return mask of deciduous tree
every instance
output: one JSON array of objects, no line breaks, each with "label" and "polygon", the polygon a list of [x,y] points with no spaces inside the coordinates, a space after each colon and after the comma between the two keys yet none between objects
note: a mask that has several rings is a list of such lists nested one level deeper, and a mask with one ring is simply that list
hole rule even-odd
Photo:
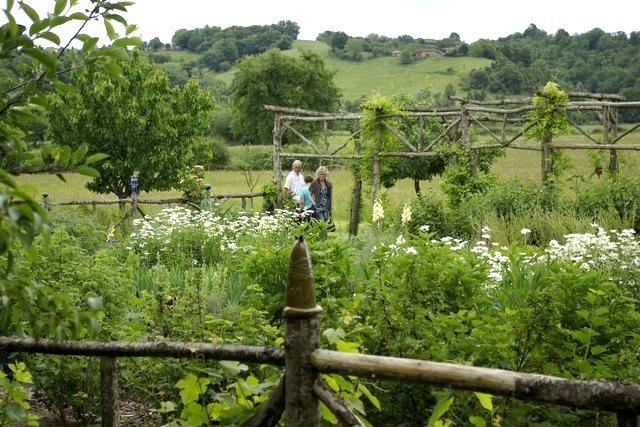
[{"label": "deciduous tree", "polygon": [[[192,150],[198,138],[204,135],[209,128],[212,103],[209,94],[200,90],[195,81],[188,82],[183,88],[170,86],[169,80],[162,68],[145,61],[136,50],[128,62],[109,61],[90,68],[83,69],[75,74],[77,90],[56,93],[50,97],[51,107],[48,111],[50,122],[50,134],[54,141],[65,141],[73,147],[87,143],[90,153],[106,153],[110,157],[96,167],[101,174],[86,185],[91,190],[100,193],[112,193],[123,199],[130,195],[130,178],[135,171],[139,172],[139,191],[164,190],[176,187],[181,177],[198,160],[193,158]],[[121,76],[115,76],[110,73],[109,69],[121,69]]]},{"label": "deciduous tree", "polygon": [[332,111],[336,108],[340,95],[339,90],[332,80],[334,73],[326,69],[323,61],[318,55],[309,51],[301,51],[300,57],[296,58],[285,55],[273,48],[262,55],[243,59],[236,67],[236,73],[232,86],[232,93],[231,97],[235,112],[232,127],[234,134],[241,142],[251,144],[264,144],[272,142],[273,117],[272,113],[261,111],[261,105],[266,104],[308,109],[320,111]]}]

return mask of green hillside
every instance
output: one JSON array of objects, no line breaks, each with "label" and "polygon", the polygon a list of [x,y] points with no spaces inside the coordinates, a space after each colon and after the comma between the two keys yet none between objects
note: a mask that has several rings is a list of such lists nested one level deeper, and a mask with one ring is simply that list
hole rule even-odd
[{"label": "green hillside", "polygon": [[[362,94],[366,95],[377,92],[383,95],[390,96],[403,93],[413,95],[419,88],[430,86],[442,92],[448,84],[452,84],[458,93],[460,93],[459,85],[461,77],[467,74],[473,69],[484,68],[492,62],[488,59],[464,57],[459,58],[449,57],[435,57],[422,59],[407,65],[402,65],[398,57],[381,57],[360,62],[353,62],[338,60],[329,56],[329,46],[324,42],[296,40],[293,45],[293,49],[284,52],[291,55],[298,55],[298,49],[312,50],[322,56],[328,69],[337,71],[334,80],[336,84],[342,91],[344,100],[355,100]],[[233,79],[234,69],[216,76],[229,85]]]}]

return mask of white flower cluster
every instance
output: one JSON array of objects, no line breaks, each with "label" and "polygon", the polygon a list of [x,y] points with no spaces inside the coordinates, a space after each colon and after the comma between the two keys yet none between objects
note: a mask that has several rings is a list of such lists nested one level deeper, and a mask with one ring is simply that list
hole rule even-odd
[{"label": "white flower cluster", "polygon": [[597,268],[603,268],[609,271],[627,270],[631,272],[637,271],[640,266],[640,243],[636,237],[635,231],[631,229],[606,231],[596,224],[591,224],[597,229],[597,233],[571,234],[565,235],[566,242],[563,246],[553,239],[545,251],[549,259],[575,263],[583,270],[591,270]]},{"label": "white flower cluster", "polygon": [[[594,224],[597,229],[597,233],[573,234],[565,235],[566,242],[561,244],[553,239],[545,250],[535,253],[519,253],[519,260],[525,264],[532,265],[553,260],[576,264],[585,270],[601,268],[608,274],[610,279],[618,283],[640,287],[640,277],[637,273],[640,269],[640,243],[635,234],[634,230],[628,229],[620,231],[614,230],[607,231]],[[482,240],[477,241],[473,246],[469,246],[468,242],[450,237],[445,237],[428,241],[424,244],[445,245],[452,251],[459,251],[467,247],[470,252],[476,255],[481,263],[487,263],[489,270],[487,277],[490,283],[488,287],[494,287],[501,284],[504,274],[509,272],[511,267],[511,261],[508,255],[510,249],[497,243],[491,242],[490,227],[482,227]],[[409,246],[403,236],[399,236],[393,244],[388,245],[388,250],[385,254],[385,259],[405,254],[417,255],[416,247]],[[520,234],[525,235],[530,234],[530,229],[523,228]],[[424,232],[428,231],[428,226],[424,226]]]},{"label": "white flower cluster", "polygon": [[380,197],[377,197],[375,201],[374,200],[372,215],[372,221],[375,225],[379,223],[385,218],[384,209],[381,202]]},{"label": "white flower cluster", "polygon": [[137,230],[131,234],[128,249],[134,250],[144,255],[148,255],[151,247],[157,250],[162,250],[170,245],[174,237],[189,231],[201,233],[203,243],[212,240],[220,241],[220,250],[236,251],[238,247],[238,240],[245,235],[254,238],[265,237],[282,233],[293,223],[290,213],[286,211],[276,211],[273,216],[257,213],[252,215],[244,214],[232,219],[226,218],[209,211],[195,212],[189,209],[181,207],[163,209],[155,218],[135,219],[134,226]]},{"label": "white flower cluster", "polygon": [[406,228],[410,225],[412,218],[412,212],[411,208],[409,204],[405,204],[402,211],[401,220],[402,226]]}]

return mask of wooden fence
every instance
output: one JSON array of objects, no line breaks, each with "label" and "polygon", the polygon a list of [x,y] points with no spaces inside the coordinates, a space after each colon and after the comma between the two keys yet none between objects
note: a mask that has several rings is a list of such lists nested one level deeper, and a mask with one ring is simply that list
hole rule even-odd
[{"label": "wooden fence", "polygon": [[481,391],[523,400],[561,405],[569,407],[615,412],[620,427],[640,426],[640,385],[600,381],[578,381],[543,375],[430,361],[335,352],[319,348],[321,307],[316,304],[310,254],[301,236],[294,246],[291,254],[284,312],[285,332],[285,348],[220,345],[197,343],[155,342],[92,342],[64,341],[11,337],[0,337],[0,351],[88,356],[100,356],[102,426],[119,426],[117,357],[167,357],[227,360],[284,366],[284,376],[267,401],[259,408],[258,413],[244,426],[276,426],[284,411],[286,427],[315,427],[320,425],[320,402],[324,403],[335,415],[343,426],[359,426],[363,425],[339,397],[330,390],[320,377],[320,373],[337,373],[362,377],[422,383],[467,390]]},{"label": "wooden fence", "polygon": [[[532,124],[527,124],[527,114],[535,109],[530,98],[511,100],[479,101],[453,97],[449,99],[459,103],[458,107],[435,108],[413,107],[405,108],[402,114],[392,117],[399,120],[414,119],[417,123],[414,127],[416,137],[410,137],[388,122],[389,116],[379,116],[380,128],[384,128],[402,143],[403,151],[383,151],[379,140],[368,141],[373,147],[373,152],[367,155],[371,157],[372,169],[372,201],[381,189],[380,160],[384,157],[415,158],[442,155],[433,148],[441,141],[446,141],[450,144],[461,144],[469,150],[508,149],[533,150],[541,153],[540,170],[542,183],[548,182],[553,162],[552,150],[609,150],[609,172],[616,172],[618,168],[617,151],[622,150],[640,151],[640,145],[622,144],[618,142],[640,128],[640,124],[631,124],[629,129],[619,133],[618,111],[622,109],[640,109],[640,102],[627,102],[618,94],[568,93],[571,100],[565,107],[565,112],[582,112],[589,111],[596,115],[601,124],[600,141],[592,136],[568,115],[569,125],[590,142],[577,144],[556,144],[550,139],[533,144],[518,144]],[[361,114],[339,114],[269,105],[263,105],[262,110],[274,113],[273,146],[273,183],[280,186],[283,178],[283,159],[303,159],[348,160],[354,162],[354,184],[349,231],[351,235],[357,235],[362,182],[359,171],[359,161],[365,156],[361,151],[360,141],[362,129],[359,123]],[[328,129],[331,122],[353,122],[353,132],[337,149],[328,145]],[[288,152],[283,144],[285,133],[290,133],[311,149],[311,153],[300,153]],[[294,127],[298,123],[322,123],[322,136],[316,140],[305,135]],[[428,137],[425,127],[425,118],[437,119],[443,123],[443,130],[435,138]],[[471,135],[472,127],[491,138],[490,143],[474,143]],[[351,144],[353,154],[341,154]],[[499,130],[492,129],[484,123],[495,123]],[[472,160],[470,165],[472,173],[478,168]]]},{"label": "wooden fence", "polygon": [[[123,224],[125,219],[130,218],[132,222],[139,212],[144,219],[145,215],[138,205],[165,205],[169,206],[176,205],[187,205],[199,210],[201,208],[197,205],[181,198],[153,199],[142,199],[135,195],[126,199],[98,200],[72,200],[56,202],[52,202],[48,192],[42,193],[42,205],[45,210],[50,211],[52,207],[59,206],[92,206],[92,212],[95,217],[98,205],[117,205],[122,206],[131,205],[127,212],[120,220]],[[205,184],[206,200],[221,200],[240,199],[242,209],[246,209],[247,204],[248,199],[253,207],[253,198],[264,197],[264,192],[255,192],[215,194],[210,194],[211,184]]]}]

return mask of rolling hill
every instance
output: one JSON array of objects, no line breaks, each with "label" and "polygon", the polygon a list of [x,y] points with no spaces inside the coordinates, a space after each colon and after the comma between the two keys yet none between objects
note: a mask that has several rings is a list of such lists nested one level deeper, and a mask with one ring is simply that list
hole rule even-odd
[{"label": "rolling hill", "polygon": [[[372,93],[379,93],[386,96],[401,94],[413,95],[418,89],[429,86],[442,92],[448,84],[452,84],[457,93],[461,93],[460,84],[461,78],[472,70],[485,67],[491,63],[489,59],[470,57],[427,57],[406,65],[401,64],[398,57],[381,57],[358,62],[339,60],[329,55],[329,47],[325,42],[297,40],[293,44],[292,49],[284,52],[290,55],[298,55],[298,49],[305,49],[318,53],[324,60],[327,68],[336,72],[334,79],[337,86],[342,90],[343,100],[356,100],[362,95],[368,95]],[[185,52],[163,52],[172,57],[172,61],[180,62],[197,60],[198,55]],[[228,72],[210,75],[207,78],[214,78],[223,82],[228,85],[232,82],[235,72],[232,67]]]}]

